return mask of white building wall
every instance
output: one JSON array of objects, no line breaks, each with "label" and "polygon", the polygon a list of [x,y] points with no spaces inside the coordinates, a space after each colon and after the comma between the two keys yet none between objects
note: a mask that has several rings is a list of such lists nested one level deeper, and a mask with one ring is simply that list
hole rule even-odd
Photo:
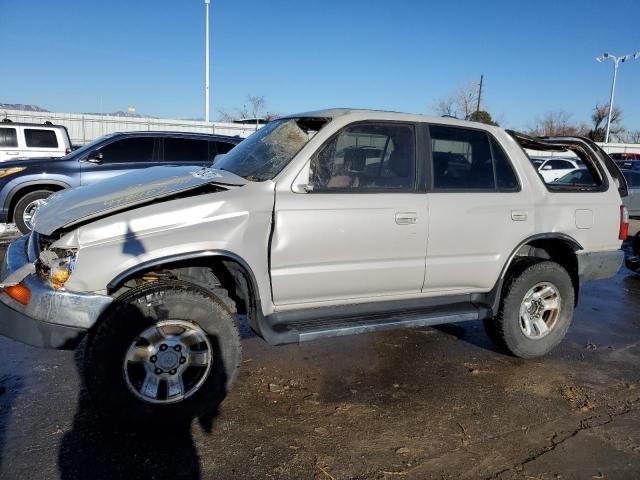
[{"label": "white building wall", "polygon": [[108,133],[128,131],[177,131],[207,133],[234,136],[247,137],[256,130],[255,126],[230,123],[213,122],[173,119],[165,119],[146,117],[132,117],[51,112],[37,112],[17,110],[4,110],[0,111],[0,121],[6,117],[14,122],[41,123],[48,121],[54,124],[64,125],[67,129],[73,145],[82,145]]}]

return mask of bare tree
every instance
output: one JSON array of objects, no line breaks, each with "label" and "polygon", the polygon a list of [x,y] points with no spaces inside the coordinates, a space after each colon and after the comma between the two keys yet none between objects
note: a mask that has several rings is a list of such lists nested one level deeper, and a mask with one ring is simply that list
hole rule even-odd
[{"label": "bare tree", "polygon": [[277,118],[277,114],[266,114],[264,111],[267,103],[265,97],[261,95],[253,95],[249,94],[246,98],[247,103],[240,108],[235,108],[230,111],[226,109],[219,109],[218,111],[220,120],[226,122],[232,122],[236,120],[241,120],[251,118],[266,118],[267,115],[276,116],[273,118]]},{"label": "bare tree", "polygon": [[637,130],[633,131],[627,131],[627,142],[630,143],[640,143],[640,130]]},{"label": "bare tree", "polygon": [[254,95],[247,95],[247,100],[249,104],[251,116],[250,118],[261,118],[264,109],[266,105],[266,100],[264,96]]},{"label": "bare tree", "polygon": [[458,118],[468,119],[476,111],[479,91],[479,83],[472,81],[465,84],[460,85],[454,92],[444,99],[439,100],[435,102],[432,108],[437,115],[444,116],[450,116]]},{"label": "bare tree", "polygon": [[[608,104],[596,104],[591,117],[593,125],[588,135],[592,140],[602,142],[605,140],[606,134],[606,126],[608,115]],[[612,111],[610,129],[610,136],[620,139],[625,130],[621,123],[622,119],[622,113],[619,107],[614,105]]]},{"label": "bare tree", "polygon": [[571,122],[572,115],[564,110],[559,110],[557,111],[550,111],[546,113],[541,117],[536,117],[533,124],[529,129],[528,133],[533,136],[565,136],[584,135],[588,129],[584,124],[578,125]]}]

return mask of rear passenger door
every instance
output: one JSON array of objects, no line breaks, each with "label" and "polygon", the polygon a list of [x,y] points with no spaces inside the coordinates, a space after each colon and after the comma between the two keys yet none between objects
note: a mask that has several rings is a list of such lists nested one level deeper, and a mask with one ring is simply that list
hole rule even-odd
[{"label": "rear passenger door", "polygon": [[159,161],[160,141],[156,138],[148,136],[141,137],[122,138],[102,146],[93,152],[89,152],[80,162],[81,168],[81,184],[86,185],[128,172],[156,165]]},{"label": "rear passenger door", "polygon": [[429,129],[431,150],[426,160],[428,167],[429,227],[424,292],[439,292],[462,293],[486,291],[492,288],[508,256],[522,239],[533,233],[533,213],[530,192],[522,189],[516,173],[506,153],[499,143],[488,131],[457,126],[431,125]]},{"label": "rear passenger door", "polygon": [[16,127],[5,126],[4,123],[0,128],[0,162],[17,158],[20,153],[18,137],[18,131]]}]

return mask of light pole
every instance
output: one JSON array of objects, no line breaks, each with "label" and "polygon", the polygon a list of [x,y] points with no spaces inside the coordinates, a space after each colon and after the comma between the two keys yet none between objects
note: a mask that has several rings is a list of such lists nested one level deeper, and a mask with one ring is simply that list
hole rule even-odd
[{"label": "light pole", "polygon": [[617,57],[608,53],[604,53],[599,57],[595,58],[599,63],[609,59],[614,62],[614,73],[609,104],[605,139],[605,143],[608,143],[609,139],[612,111],[618,68],[619,64],[631,60],[636,59],[640,57],[640,51],[634,52],[636,53]]},{"label": "light pole", "polygon": [[204,0],[205,8],[205,121],[208,122],[210,121],[210,116],[209,112],[210,110],[209,87],[209,79],[210,75],[209,70],[210,69],[209,64],[209,12],[210,0]]}]

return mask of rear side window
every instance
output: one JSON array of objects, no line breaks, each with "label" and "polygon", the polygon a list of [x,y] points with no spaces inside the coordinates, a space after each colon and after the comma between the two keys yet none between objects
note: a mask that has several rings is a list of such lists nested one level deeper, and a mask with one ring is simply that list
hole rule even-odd
[{"label": "rear side window", "polygon": [[498,143],[485,132],[481,130],[444,126],[430,126],[432,157],[432,166],[433,188],[437,190],[482,191],[494,191],[498,190],[511,191],[519,191],[519,183],[508,158]]},{"label": "rear side window", "polygon": [[148,137],[142,137],[140,138],[132,138],[116,141],[103,147],[99,150],[103,155],[102,159],[103,163],[119,163],[142,162],[149,162],[153,160],[154,142],[154,138]]},{"label": "rear side window", "polygon": [[17,141],[16,128],[0,128],[0,147],[17,147],[18,145]]},{"label": "rear side window", "polygon": [[235,145],[230,143],[214,141],[213,141],[211,142],[210,143],[210,152],[214,152],[214,156],[218,154],[224,154],[228,153],[231,149],[235,147]]},{"label": "rear side window", "polygon": [[164,161],[172,163],[181,163],[185,162],[192,163],[204,163],[213,159],[209,154],[209,142],[205,140],[190,139],[184,138],[165,138],[164,143]]},{"label": "rear side window", "polygon": [[551,160],[544,164],[543,170],[547,166],[551,167],[548,169],[556,170],[567,169],[571,169],[575,168],[574,165],[567,161],[563,160]]},{"label": "rear side window", "polygon": [[58,143],[55,132],[53,130],[37,129],[30,129],[26,128],[24,131],[26,146],[34,148],[58,148]]}]

